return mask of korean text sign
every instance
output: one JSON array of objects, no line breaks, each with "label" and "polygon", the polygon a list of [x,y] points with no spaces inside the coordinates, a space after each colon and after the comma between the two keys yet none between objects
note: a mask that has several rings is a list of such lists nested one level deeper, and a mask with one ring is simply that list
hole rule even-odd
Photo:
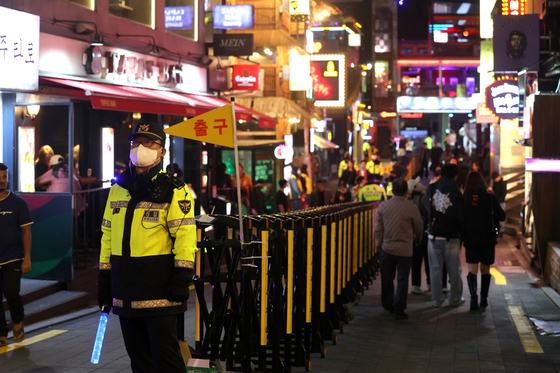
[{"label": "korean text sign", "polygon": [[38,89],[39,43],[40,27],[40,17],[30,14],[2,7],[0,7],[0,46],[0,71],[4,72],[0,76],[0,90],[11,90],[32,91]]},{"label": "korean text sign", "polygon": [[180,7],[165,7],[164,13],[165,15],[165,29],[170,30],[189,30],[193,28],[193,6],[182,6]]},{"label": "korean text sign", "polygon": [[233,5],[229,6],[225,5],[216,5],[213,10],[213,21],[214,29],[236,29],[253,28],[253,5]]}]

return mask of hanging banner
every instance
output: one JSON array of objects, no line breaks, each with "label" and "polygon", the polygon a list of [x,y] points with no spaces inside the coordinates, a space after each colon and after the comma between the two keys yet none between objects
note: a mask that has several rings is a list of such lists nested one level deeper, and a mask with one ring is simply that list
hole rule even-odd
[{"label": "hanging banner", "polygon": [[260,84],[260,65],[234,65],[232,78],[233,82],[232,86],[233,90],[259,90]]},{"label": "hanging banner", "polygon": [[253,28],[253,5],[217,5],[213,7],[213,25],[214,29],[236,29]]},{"label": "hanging banner", "polygon": [[228,147],[234,148],[234,134],[231,103],[224,106],[175,125],[163,130],[167,134]]},{"label": "hanging banner", "polygon": [[213,40],[214,56],[251,56],[253,53],[253,34],[213,34]]},{"label": "hanging banner", "polygon": [[516,16],[510,15],[494,15],[493,19],[494,25],[493,45],[494,53],[494,72],[517,72],[526,67],[538,69],[539,55],[539,14],[531,14],[529,15]]},{"label": "hanging banner", "polygon": [[514,119],[518,117],[519,111],[519,89],[517,80],[511,79],[499,79],[487,87],[485,91],[485,105],[497,118],[504,119]]}]

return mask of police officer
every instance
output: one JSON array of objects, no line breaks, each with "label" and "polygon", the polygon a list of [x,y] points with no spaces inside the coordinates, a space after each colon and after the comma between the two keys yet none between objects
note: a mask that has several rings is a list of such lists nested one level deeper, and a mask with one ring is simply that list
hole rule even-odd
[{"label": "police officer", "polygon": [[370,182],[364,186],[359,190],[358,201],[377,201],[386,200],[386,195],[384,187],[377,182]]},{"label": "police officer", "polygon": [[184,182],[162,170],[162,160],[166,153],[165,144],[165,133],[160,125],[153,123],[139,123],[130,137],[130,165],[118,178],[116,184],[111,187],[102,222],[102,237],[98,281],[98,306],[112,306],[115,314],[119,316],[125,346],[130,358],[133,372],[185,372],[177,336],[177,315],[186,311],[186,302],[189,296],[189,282],[192,278],[196,250],[196,234],[193,199]]}]

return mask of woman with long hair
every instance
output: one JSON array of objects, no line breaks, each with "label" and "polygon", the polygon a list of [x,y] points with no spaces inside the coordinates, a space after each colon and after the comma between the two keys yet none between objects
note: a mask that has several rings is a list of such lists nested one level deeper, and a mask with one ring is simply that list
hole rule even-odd
[{"label": "woman with long hair", "polygon": [[[466,257],[469,269],[467,280],[471,297],[470,308],[472,310],[488,306],[487,298],[491,279],[490,266],[494,263],[496,239],[496,228],[499,227],[499,222],[505,220],[505,213],[495,196],[488,192],[488,186],[479,172],[472,171],[468,174],[465,186],[464,196],[465,216],[465,232],[464,242]],[[480,304],[478,304],[477,287],[477,278],[480,264],[481,280]]]}]

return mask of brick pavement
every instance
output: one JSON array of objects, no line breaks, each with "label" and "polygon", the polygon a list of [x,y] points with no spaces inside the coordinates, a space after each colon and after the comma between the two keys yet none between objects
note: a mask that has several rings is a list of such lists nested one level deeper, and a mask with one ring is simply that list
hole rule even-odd
[{"label": "brick pavement", "polygon": [[[468,290],[465,280],[463,297],[468,301],[459,307],[432,308],[429,293],[409,295],[408,320],[396,320],[380,307],[380,280],[375,281],[365,293],[355,310],[355,319],[338,338],[337,345],[326,344],[328,356],[323,359],[317,354],[312,354],[312,372],[330,373],[355,372],[560,372],[560,338],[534,334],[544,353],[526,353],[512,318],[509,306],[520,306],[526,315],[560,319],[560,308],[552,301],[560,298],[556,292],[538,287],[542,282],[537,280],[508,238],[499,239],[496,258],[497,267],[507,280],[507,285],[491,285],[487,310],[469,311]],[[50,330],[69,330],[60,335],[0,354],[0,372],[20,373],[35,372],[107,372],[131,372],[123,344],[117,317],[111,314],[99,366],[89,363],[99,315],[92,315],[29,333],[28,340]],[[194,340],[194,296],[186,316],[186,336],[191,345]],[[468,273],[463,255],[463,277]],[[304,372],[304,368],[296,367],[291,372]]]}]

